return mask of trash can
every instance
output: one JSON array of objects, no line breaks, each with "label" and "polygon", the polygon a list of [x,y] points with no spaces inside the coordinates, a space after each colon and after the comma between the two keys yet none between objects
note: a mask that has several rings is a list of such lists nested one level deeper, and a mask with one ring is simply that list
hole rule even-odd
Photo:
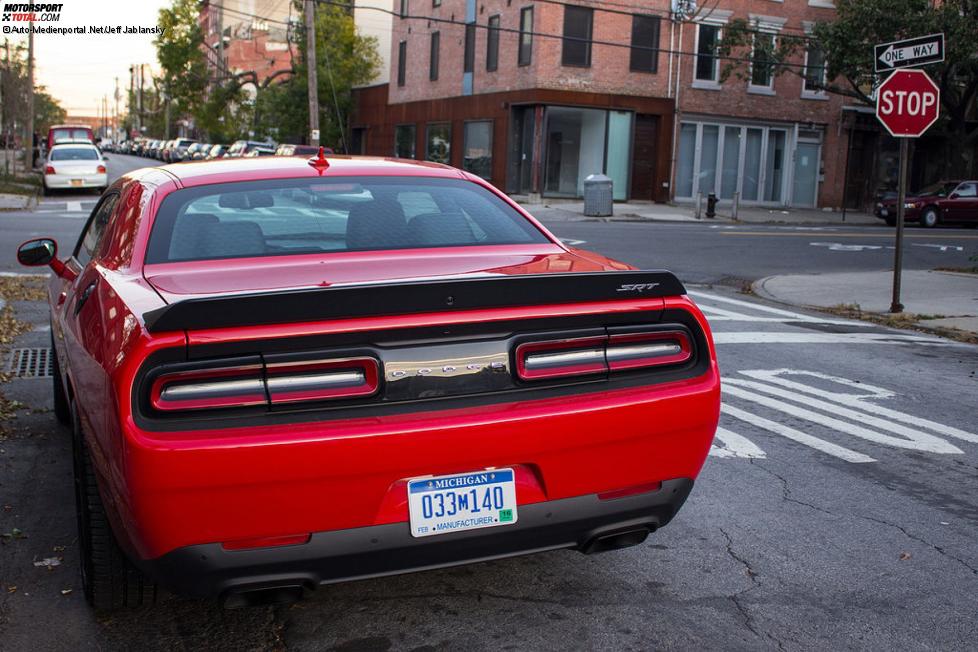
[{"label": "trash can", "polygon": [[591,174],[584,181],[584,215],[598,217],[612,216],[613,212],[613,182],[611,178],[602,174]]}]

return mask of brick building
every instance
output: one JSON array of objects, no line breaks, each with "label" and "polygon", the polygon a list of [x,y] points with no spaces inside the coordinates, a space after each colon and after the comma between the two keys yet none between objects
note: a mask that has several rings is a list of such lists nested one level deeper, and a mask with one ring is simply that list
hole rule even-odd
[{"label": "brick building", "polygon": [[734,74],[722,80],[722,69],[729,63],[714,56],[716,43],[728,22],[737,18],[748,20],[753,44],[763,39],[769,48],[784,36],[801,37],[819,20],[831,20],[835,14],[831,3],[824,0],[788,0],[782,3],[745,0],[725,1],[713,9],[703,9],[683,25],[681,49],[696,54],[679,58],[679,122],[676,135],[675,199],[681,200],[714,193],[722,200],[732,200],[736,192],[743,203],[776,206],[813,207],[841,207],[847,150],[847,133],[839,128],[844,98],[819,90],[819,83],[824,83],[824,57],[815,50],[798,54],[792,71],[776,76],[763,59],[765,48],[751,46],[731,54],[749,61]]},{"label": "brick building", "polygon": [[732,53],[745,62],[739,74],[722,79],[723,64],[715,49],[726,25],[736,18],[747,20],[752,38],[775,44],[784,34],[803,35],[819,20],[833,19],[834,10],[829,0],[719,0],[677,21],[667,0],[632,3],[544,0],[397,0],[392,28],[390,84],[362,90],[353,131],[357,152],[441,161],[476,172],[512,194],[548,197],[580,197],[586,175],[603,172],[615,181],[615,198],[690,201],[713,192],[726,202],[738,196],[743,204],[840,207],[849,132],[842,128],[843,99],[817,90],[824,73],[823,57],[817,52],[799,53],[794,72],[775,76],[751,47]]}]

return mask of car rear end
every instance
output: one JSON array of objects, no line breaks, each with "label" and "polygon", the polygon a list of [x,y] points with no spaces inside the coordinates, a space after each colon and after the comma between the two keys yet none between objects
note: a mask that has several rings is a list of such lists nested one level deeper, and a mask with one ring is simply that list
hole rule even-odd
[{"label": "car rear end", "polygon": [[43,176],[44,187],[49,190],[62,189],[97,189],[106,187],[108,183],[106,164],[95,147],[86,145],[61,145],[52,149],[45,164]]},{"label": "car rear end", "polygon": [[[259,182],[208,199],[206,186],[185,193],[197,207],[175,209],[163,202],[146,255],[144,275],[167,304],[142,316],[145,337],[120,370],[115,386],[125,453],[113,488],[131,557],[147,574],[179,592],[248,601],[257,592],[299,592],[326,583],[562,548],[593,552],[633,545],[671,520],[688,495],[713,439],[719,412],[719,375],[707,322],[669,272],[637,271],[591,253],[568,250],[503,197],[474,181],[409,178],[378,187],[360,177],[307,183],[318,195],[294,208],[307,216],[322,206],[321,231],[342,227],[346,249],[281,257],[240,248],[246,222],[258,223],[271,250],[296,246],[300,232],[274,232],[293,195],[271,189],[273,212]],[[408,231],[382,230],[378,216],[396,196],[408,212],[429,201],[445,202],[467,189],[470,185],[480,196],[461,207],[506,212],[523,223],[503,230],[513,241],[484,244],[459,241],[457,216],[448,210],[417,213],[405,221]],[[194,243],[208,239],[228,249],[200,252]],[[479,220],[471,226],[494,238],[495,226]]]}]

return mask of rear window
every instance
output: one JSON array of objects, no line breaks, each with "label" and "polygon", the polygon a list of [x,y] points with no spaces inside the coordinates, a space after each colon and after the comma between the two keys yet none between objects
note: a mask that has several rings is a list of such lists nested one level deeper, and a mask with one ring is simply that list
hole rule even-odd
[{"label": "rear window", "polygon": [[481,186],[464,180],[405,177],[343,177],[332,179],[281,180],[220,184],[180,190],[167,195],[160,207],[151,234],[146,260],[148,264],[180,261],[387,249],[544,243],[549,239],[503,200]]},{"label": "rear window", "polygon": [[91,140],[87,129],[54,129],[52,133],[53,141],[55,144],[63,142],[82,141]]},{"label": "rear window", "polygon": [[55,161],[90,160],[99,160],[98,152],[94,148],[80,147],[78,148],[60,148],[51,151],[50,160]]}]

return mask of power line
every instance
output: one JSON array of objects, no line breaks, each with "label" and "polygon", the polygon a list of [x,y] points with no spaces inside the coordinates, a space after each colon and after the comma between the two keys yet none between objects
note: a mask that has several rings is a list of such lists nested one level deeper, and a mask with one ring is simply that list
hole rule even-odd
[{"label": "power line", "polygon": [[[517,28],[492,27],[491,30],[502,33],[528,34],[534,37],[557,39],[564,41],[573,41],[632,50],[633,46],[629,43],[624,43],[580,38],[534,31],[523,31]],[[442,18],[412,14],[402,14],[396,11],[372,6],[364,6],[359,9],[378,11],[399,18],[407,20],[416,20],[464,27],[472,25],[479,29],[490,30],[489,26],[477,22],[470,23],[452,18]],[[695,52],[676,50],[661,47],[641,49],[651,49],[660,53],[694,57],[705,56],[722,61],[730,61],[749,64],[754,62],[750,57],[741,57],[716,53],[706,55]],[[787,69],[806,70],[810,68],[803,63],[782,62],[766,64],[776,67]],[[319,4],[334,6],[347,7],[349,6],[336,0],[313,0]],[[756,32],[771,36],[775,33],[757,30]]]}]

